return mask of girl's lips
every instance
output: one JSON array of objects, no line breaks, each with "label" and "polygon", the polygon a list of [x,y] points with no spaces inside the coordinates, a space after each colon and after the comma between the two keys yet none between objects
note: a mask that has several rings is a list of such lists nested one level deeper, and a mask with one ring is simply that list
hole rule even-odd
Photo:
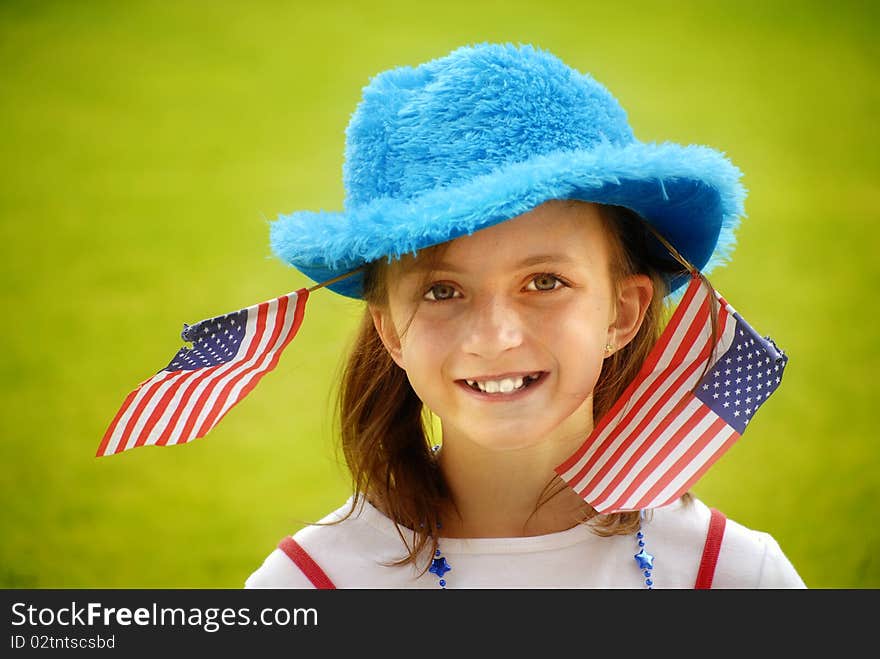
[{"label": "girl's lips", "polygon": [[[531,390],[540,385],[549,374],[543,371],[527,371],[496,376],[455,380],[458,385],[469,394],[485,401],[502,402],[515,401],[529,394]],[[522,386],[511,391],[484,391],[478,388],[475,382],[500,382],[506,380],[515,380],[522,379]]]}]

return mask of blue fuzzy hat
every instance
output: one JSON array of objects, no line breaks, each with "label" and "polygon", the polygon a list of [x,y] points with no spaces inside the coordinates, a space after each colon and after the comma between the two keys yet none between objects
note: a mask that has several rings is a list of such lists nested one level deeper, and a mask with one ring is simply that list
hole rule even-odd
[{"label": "blue fuzzy hat", "polygon": [[[344,212],[298,212],[280,216],[270,226],[271,248],[277,256],[317,282],[333,279],[379,258],[397,258],[510,219],[552,199],[573,199],[627,207],[649,222],[688,261],[706,274],[726,261],[734,245],[734,231],[743,212],[745,191],[739,181],[742,173],[721,153],[705,146],[643,143],[635,138],[622,107],[606,88],[588,75],[572,69],[550,53],[528,45],[484,44],[464,47],[414,68],[400,67],[380,73],[369,82],[347,128],[344,169],[345,205]],[[361,272],[327,286],[348,297],[362,297]],[[688,279],[686,275],[671,281],[673,291]]]}]

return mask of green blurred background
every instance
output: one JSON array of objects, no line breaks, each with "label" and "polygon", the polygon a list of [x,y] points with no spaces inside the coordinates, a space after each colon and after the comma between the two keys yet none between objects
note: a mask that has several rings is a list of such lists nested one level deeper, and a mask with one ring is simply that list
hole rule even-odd
[{"label": "green blurred background", "polygon": [[876,3],[866,2],[440,2],[5,2],[0,3],[0,141],[3,299],[2,438],[0,445],[0,587],[240,587],[280,538],[339,505],[348,494],[348,479],[335,450],[331,418],[333,383],[361,308],[324,290],[311,296],[302,330],[277,367],[207,438],[180,447],[142,448],[104,459],[93,457],[104,431],[128,391],[167,363],[178,347],[181,324],[248,306],[307,284],[305,279],[270,256],[267,223],[282,212],[341,208],[344,128],[365,84],[379,70],[440,57],[461,44],[485,41],[528,42],[547,49],[606,84],[624,105],[640,140],[712,144],[742,168],[750,195],[733,265],[713,275],[713,283],[759,331],[770,334],[791,356],[783,385],[744,436],[695,487],[696,494],[743,524],[773,533],[811,588],[880,587],[880,463],[875,430],[878,347],[873,295],[880,280],[877,108],[880,104]]}]

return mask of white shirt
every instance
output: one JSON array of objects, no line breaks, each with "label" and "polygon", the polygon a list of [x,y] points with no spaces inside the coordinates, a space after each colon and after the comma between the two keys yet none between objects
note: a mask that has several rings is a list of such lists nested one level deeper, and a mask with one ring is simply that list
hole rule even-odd
[{"label": "white shirt", "polygon": [[[639,551],[635,535],[599,536],[586,523],[561,532],[529,537],[497,538],[440,538],[439,548],[451,569],[444,576],[448,588],[645,588],[645,577],[633,556]],[[393,521],[364,500],[363,506],[347,519],[337,524],[306,526],[293,536],[338,588],[439,588],[439,577],[429,572],[419,575],[426,562],[390,567],[382,564],[400,560],[407,552]],[[642,523],[646,551],[654,557],[653,588],[694,588],[710,519],[710,508],[694,497],[689,504],[678,502],[655,510]],[[807,587],[771,535],[749,529],[728,518],[715,571],[713,588],[803,588]],[[275,549],[245,582],[245,588],[311,588],[315,586],[282,550]],[[351,506],[352,499],[322,520],[318,524],[339,520]]]}]

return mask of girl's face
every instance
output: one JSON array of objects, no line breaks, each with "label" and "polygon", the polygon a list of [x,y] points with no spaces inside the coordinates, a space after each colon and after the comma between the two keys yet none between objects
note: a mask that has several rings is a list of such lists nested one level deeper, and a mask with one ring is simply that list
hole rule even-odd
[{"label": "girl's face", "polygon": [[592,394],[610,343],[618,349],[635,334],[642,315],[628,309],[628,299],[649,300],[651,292],[648,277],[630,277],[636,284],[621,286],[612,281],[610,263],[615,250],[595,204],[548,202],[521,216],[450,242],[437,258],[407,258],[388,267],[388,308],[371,308],[377,329],[395,362],[404,369],[416,394],[442,421],[444,443],[460,437],[489,449],[519,449],[550,441],[582,441],[592,428]]}]

